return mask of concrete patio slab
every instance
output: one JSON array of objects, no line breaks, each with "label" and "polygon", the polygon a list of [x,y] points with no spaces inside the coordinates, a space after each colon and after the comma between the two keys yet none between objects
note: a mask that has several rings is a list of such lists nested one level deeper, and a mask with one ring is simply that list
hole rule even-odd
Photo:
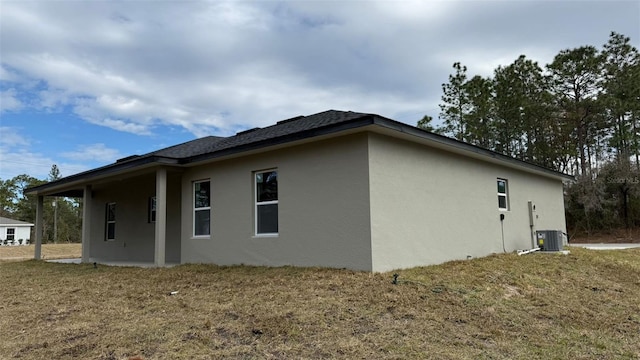
[{"label": "concrete patio slab", "polygon": [[[112,266],[137,267],[147,268],[151,268],[156,267],[154,263],[148,262],[138,262],[116,261],[103,261],[91,259],[90,263],[94,262],[101,265]],[[71,258],[69,259],[57,259],[45,260],[48,262],[57,263],[78,264],[82,263],[80,258]],[[171,267],[179,265],[178,263],[166,263],[164,267]]]}]

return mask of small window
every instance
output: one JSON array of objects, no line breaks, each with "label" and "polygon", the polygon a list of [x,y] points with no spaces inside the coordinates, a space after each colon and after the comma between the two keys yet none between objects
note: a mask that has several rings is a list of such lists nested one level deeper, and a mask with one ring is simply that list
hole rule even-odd
[{"label": "small window", "polygon": [[148,222],[153,224],[156,220],[156,198],[155,196],[149,198],[148,217]]},{"label": "small window", "polygon": [[509,211],[508,186],[508,181],[505,179],[497,179],[497,186],[498,204],[499,210]]},{"label": "small window", "polygon": [[255,173],[255,190],[256,194],[255,201],[255,231],[256,235],[278,235],[278,183],[276,170],[267,171]]},{"label": "small window", "polygon": [[193,231],[194,236],[206,236],[210,235],[210,213],[211,209],[210,204],[211,204],[210,197],[210,183],[209,179],[204,181],[198,181],[194,182],[193,189],[194,212],[193,215],[194,227],[193,225],[194,233]]},{"label": "small window", "polygon": [[106,203],[106,223],[105,240],[110,241],[115,240],[115,233],[116,217],[115,213],[116,209],[116,203]]},{"label": "small window", "polygon": [[15,228],[7,228],[6,233],[6,240],[10,241],[14,241],[15,239]]}]

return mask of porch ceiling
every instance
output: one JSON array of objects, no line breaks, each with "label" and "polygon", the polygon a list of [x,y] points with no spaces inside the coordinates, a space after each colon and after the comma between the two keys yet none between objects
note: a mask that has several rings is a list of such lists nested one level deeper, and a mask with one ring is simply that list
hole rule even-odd
[{"label": "porch ceiling", "polygon": [[[155,173],[159,166],[148,166],[126,172],[122,172],[107,174],[101,176],[82,178],[67,184],[63,183],[56,186],[45,187],[41,189],[37,187],[30,189],[29,193],[37,193],[38,195],[49,196],[78,197],[83,197],[85,185],[90,184],[97,189],[106,184],[112,184],[115,182],[124,181],[137,178],[147,178],[151,181],[155,181]],[[169,174],[181,173],[184,169],[177,167],[166,167]]]}]

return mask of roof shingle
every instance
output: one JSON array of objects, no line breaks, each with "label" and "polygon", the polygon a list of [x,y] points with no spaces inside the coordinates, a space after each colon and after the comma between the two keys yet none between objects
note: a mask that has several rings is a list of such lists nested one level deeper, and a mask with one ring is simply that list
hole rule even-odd
[{"label": "roof shingle", "polygon": [[196,156],[229,149],[240,146],[285,136],[304,131],[316,129],[360,118],[369,114],[346,111],[329,110],[321,113],[308,116],[300,116],[285,120],[280,121],[274,125],[263,128],[257,128],[240,132],[233,136],[227,137],[208,136],[148,153],[140,156],[122,159],[121,161],[125,161],[137,159],[143,157],[158,156],[176,159],[185,159]]}]

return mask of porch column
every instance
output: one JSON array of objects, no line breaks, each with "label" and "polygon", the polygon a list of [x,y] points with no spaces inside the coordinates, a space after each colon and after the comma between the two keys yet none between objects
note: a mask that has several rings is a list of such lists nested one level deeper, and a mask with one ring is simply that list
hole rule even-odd
[{"label": "porch column", "polygon": [[90,236],[91,232],[90,228],[91,218],[91,211],[92,185],[86,185],[84,189],[83,196],[83,203],[82,226],[82,257],[81,262],[86,263],[90,262]]},{"label": "porch column", "polygon": [[154,265],[160,267],[165,265],[165,259],[166,227],[166,202],[167,194],[166,196],[167,184],[167,173],[165,168],[159,168],[156,173],[156,211],[155,234],[155,244]]},{"label": "porch column", "polygon": [[43,231],[43,204],[44,196],[38,195],[37,200],[36,215],[35,234],[35,246],[34,259],[39,260],[41,259],[41,248]]}]

